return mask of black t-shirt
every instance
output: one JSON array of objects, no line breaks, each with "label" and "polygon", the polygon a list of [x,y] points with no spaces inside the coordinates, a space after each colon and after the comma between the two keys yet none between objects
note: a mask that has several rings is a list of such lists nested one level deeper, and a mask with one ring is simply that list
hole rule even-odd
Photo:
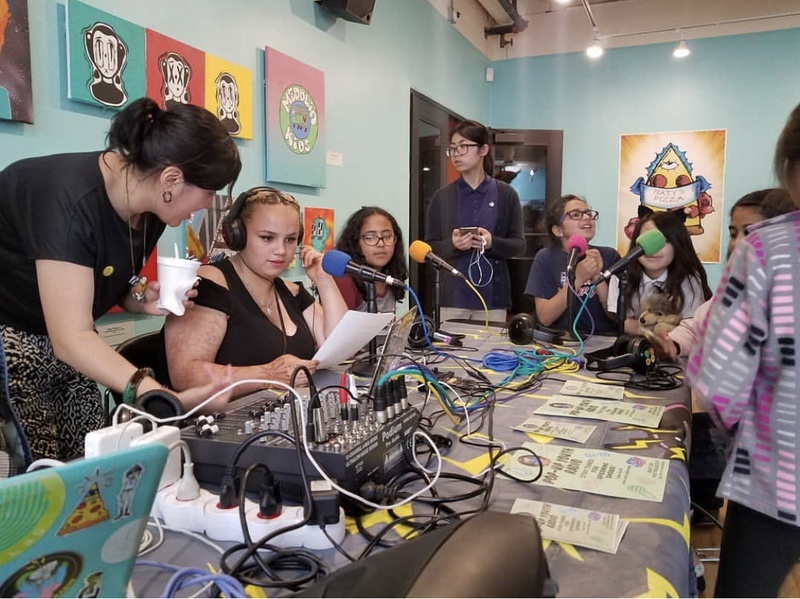
[{"label": "black t-shirt", "polygon": [[[128,223],[116,213],[107,195],[98,162],[101,152],[91,152],[45,156],[21,160],[0,171],[0,323],[28,332],[46,334],[35,269],[35,259],[64,261],[92,268],[94,272],[93,318],[97,319],[122,300],[130,288],[129,281],[142,268],[143,248],[149,256],[166,225],[152,214],[145,214],[146,225],[129,232]],[[133,248],[133,268],[131,257],[131,244]]]},{"label": "black t-shirt", "polygon": [[229,260],[212,264],[221,270],[228,285],[228,289],[207,279],[201,278],[197,288],[198,294],[194,300],[196,304],[221,311],[228,316],[227,330],[214,361],[218,364],[231,364],[235,366],[248,366],[265,364],[276,359],[285,353],[294,355],[302,359],[311,359],[317,350],[314,337],[303,316],[303,311],[315,301],[301,283],[297,296],[293,295],[281,278],[274,279],[276,290],[286,310],[282,318],[291,320],[297,327],[295,334],[285,338],[280,328],[269,320],[244,286]]}]

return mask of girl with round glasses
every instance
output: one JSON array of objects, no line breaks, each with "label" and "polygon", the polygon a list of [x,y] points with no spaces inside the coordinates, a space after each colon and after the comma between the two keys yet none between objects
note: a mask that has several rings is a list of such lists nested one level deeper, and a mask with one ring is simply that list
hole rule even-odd
[{"label": "girl with round glasses", "polygon": [[[336,249],[346,253],[357,263],[363,264],[399,280],[405,280],[408,275],[402,232],[395,218],[388,211],[376,206],[370,206],[361,208],[349,217],[337,241]],[[349,310],[367,311],[366,292],[366,284],[362,279],[347,276],[334,278]],[[390,287],[381,282],[374,282],[378,312],[394,312],[397,302],[403,300],[405,290],[395,287]]]},{"label": "girl with round glasses", "polygon": [[[425,240],[431,245],[432,251],[469,277],[487,304],[490,320],[504,322],[511,303],[511,285],[507,260],[522,253],[524,246],[522,210],[518,194],[511,186],[492,177],[493,162],[490,150],[488,128],[474,121],[462,121],[451,133],[449,146],[446,153],[460,177],[434,194],[427,213]],[[441,278],[441,319],[446,320],[455,318],[484,319],[485,313],[480,298],[460,279],[444,275]]]},{"label": "girl with round glasses", "polygon": [[[574,324],[569,322],[568,303],[569,286],[566,270],[568,258],[568,244],[571,237],[577,235],[589,242],[595,237],[598,212],[589,208],[585,199],[568,193],[547,205],[545,218],[547,228],[554,242],[552,247],[544,248],[537,252],[530,271],[525,293],[535,298],[536,317],[540,324],[571,332]],[[575,286],[581,298],[573,298],[575,309],[573,314],[577,316],[585,291],[580,289],[583,284],[594,279],[603,271],[621,258],[614,248],[590,245],[585,254],[579,261],[575,269]],[[604,282],[596,287],[593,296],[589,298],[578,319],[577,330],[583,332],[592,332],[596,334],[613,334],[617,327],[605,310],[608,291],[608,285]]]}]

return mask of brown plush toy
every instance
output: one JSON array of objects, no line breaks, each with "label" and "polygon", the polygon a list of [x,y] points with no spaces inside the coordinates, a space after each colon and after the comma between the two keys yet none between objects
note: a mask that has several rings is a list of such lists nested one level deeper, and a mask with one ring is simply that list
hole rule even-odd
[{"label": "brown plush toy", "polygon": [[657,292],[650,295],[644,300],[639,320],[643,335],[647,336],[651,332],[659,335],[668,333],[676,327],[682,319],[682,315],[675,309],[674,303],[671,297],[664,293]]}]

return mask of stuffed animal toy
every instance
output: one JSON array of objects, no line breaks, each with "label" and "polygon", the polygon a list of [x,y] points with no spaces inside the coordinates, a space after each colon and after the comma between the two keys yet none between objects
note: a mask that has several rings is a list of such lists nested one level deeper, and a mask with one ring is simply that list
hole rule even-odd
[{"label": "stuffed animal toy", "polygon": [[648,296],[644,301],[642,305],[642,311],[639,318],[640,326],[644,335],[647,336],[651,332],[657,335],[666,334],[672,330],[679,324],[682,319],[682,315],[678,313],[670,296],[661,292],[656,292]]}]

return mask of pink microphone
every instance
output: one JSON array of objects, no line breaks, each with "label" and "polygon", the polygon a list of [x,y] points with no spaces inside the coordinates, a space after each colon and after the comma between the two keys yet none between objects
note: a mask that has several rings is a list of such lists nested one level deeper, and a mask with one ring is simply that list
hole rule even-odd
[{"label": "pink microphone", "polygon": [[588,242],[583,236],[576,234],[570,237],[567,243],[568,257],[568,261],[566,271],[568,275],[574,270],[580,257],[583,256],[588,248]]}]

